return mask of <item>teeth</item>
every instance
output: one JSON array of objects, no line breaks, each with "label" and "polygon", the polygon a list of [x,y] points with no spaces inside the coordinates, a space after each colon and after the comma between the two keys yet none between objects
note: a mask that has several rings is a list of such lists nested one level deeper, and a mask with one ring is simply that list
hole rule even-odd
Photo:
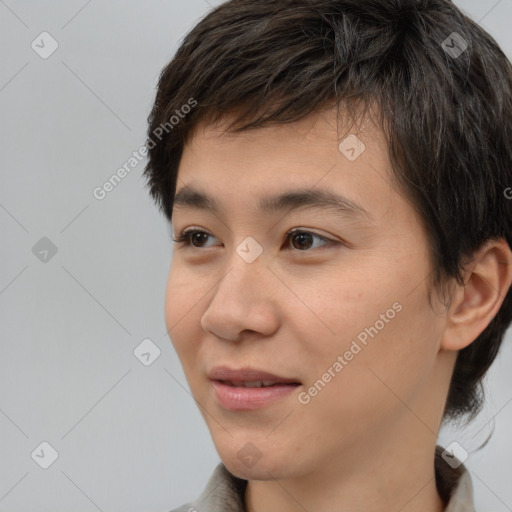
[{"label": "teeth", "polygon": [[227,381],[227,383],[235,387],[236,387],[259,388],[272,386],[277,383],[273,381],[255,381],[241,382],[237,382]]},{"label": "teeth", "polygon": [[254,387],[262,387],[263,385],[262,381],[254,381],[250,382],[246,382],[242,384],[246,387],[256,388]]}]

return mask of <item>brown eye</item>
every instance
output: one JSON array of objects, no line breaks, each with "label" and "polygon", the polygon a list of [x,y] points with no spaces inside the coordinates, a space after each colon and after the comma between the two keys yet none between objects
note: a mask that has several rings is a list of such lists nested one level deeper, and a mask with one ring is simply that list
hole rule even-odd
[{"label": "brown eye", "polygon": [[208,242],[208,238],[212,236],[207,232],[195,229],[190,229],[190,230],[183,232],[178,239],[173,239],[174,242],[184,244],[184,246],[188,246],[196,248],[202,248],[204,243]]},{"label": "brown eye", "polygon": [[294,242],[294,247],[301,250],[308,249],[312,243],[313,238],[311,234],[306,232],[297,232],[299,233],[294,233],[291,237],[291,238],[295,243]]},{"label": "brown eye", "polygon": [[[337,242],[315,233],[302,230],[294,230],[287,233],[287,244],[292,240],[292,245],[294,249],[301,251],[318,248],[322,246],[331,246],[336,245],[341,243]],[[315,239],[322,241],[324,243],[315,245]]]},{"label": "brown eye", "polygon": [[202,243],[203,245],[207,240],[209,235],[208,234],[204,232],[197,231],[190,234],[190,236],[191,242],[194,247],[202,247]]}]

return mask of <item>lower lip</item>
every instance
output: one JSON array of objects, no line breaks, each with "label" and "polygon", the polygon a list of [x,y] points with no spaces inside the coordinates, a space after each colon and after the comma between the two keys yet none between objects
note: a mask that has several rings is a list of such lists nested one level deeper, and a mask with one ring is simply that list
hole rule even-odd
[{"label": "lower lip", "polygon": [[230,386],[219,381],[212,381],[213,387],[215,391],[218,401],[223,408],[233,411],[248,411],[258,409],[285,397],[297,389],[300,385],[277,385],[269,387],[254,388]]}]

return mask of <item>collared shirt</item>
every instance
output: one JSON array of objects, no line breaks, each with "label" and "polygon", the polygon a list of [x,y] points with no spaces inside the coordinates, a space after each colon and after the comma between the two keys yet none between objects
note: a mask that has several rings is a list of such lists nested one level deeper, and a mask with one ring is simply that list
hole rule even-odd
[{"label": "collared shirt", "polygon": [[[201,495],[194,501],[170,512],[246,512],[244,501],[244,496],[247,484],[247,480],[240,479],[230,473],[222,462],[215,469]],[[441,458],[442,449],[439,445],[436,449],[435,470],[437,489],[446,506],[444,512],[475,512],[472,480],[470,474],[463,464],[454,469]]]}]

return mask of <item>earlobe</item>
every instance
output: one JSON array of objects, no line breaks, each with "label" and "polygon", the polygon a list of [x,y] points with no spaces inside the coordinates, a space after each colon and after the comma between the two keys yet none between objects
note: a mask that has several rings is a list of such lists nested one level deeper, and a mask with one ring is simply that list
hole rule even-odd
[{"label": "earlobe", "polygon": [[512,282],[512,251],[504,239],[487,241],[480,249],[475,252],[472,260],[466,267],[464,278],[464,286],[456,285],[447,315],[447,322],[441,345],[443,350],[460,350],[471,344],[485,329],[498,312],[508,292]]}]

